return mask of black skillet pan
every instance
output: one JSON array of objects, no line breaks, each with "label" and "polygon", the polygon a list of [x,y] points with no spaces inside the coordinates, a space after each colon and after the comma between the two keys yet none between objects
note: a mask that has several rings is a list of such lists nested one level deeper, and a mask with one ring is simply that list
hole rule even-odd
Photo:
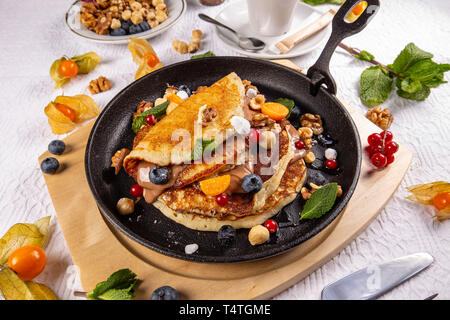
[{"label": "black skillet pan", "polygon": [[[344,37],[354,34],[363,29],[378,7],[379,0],[367,0],[369,7],[355,23],[346,23],[343,19],[358,0],[347,0],[333,19],[333,32],[316,64],[309,69],[307,76],[286,67],[267,61],[238,57],[217,57],[186,61],[167,66],[132,83],[113,98],[99,116],[91,132],[86,149],[85,164],[87,180],[102,215],[116,228],[132,239],[153,250],[173,257],[200,262],[232,262],[254,260],[279,254],[300,244],[317,234],[333,221],[344,209],[354,190],[360,173],[361,147],[358,132],[349,114],[335,96],[336,86],[328,70],[329,59],[338,44]],[[269,101],[281,97],[293,99],[297,104],[289,120],[298,127],[298,115],[308,112],[321,115],[325,132],[332,138],[319,139],[313,150],[318,159],[308,166],[308,181],[321,185],[330,182],[338,182],[343,188],[343,196],[338,199],[331,211],[318,219],[299,221],[299,214],[304,203],[300,196],[284,208],[274,217],[280,227],[266,244],[251,247],[247,238],[248,229],[239,229],[233,246],[225,248],[219,244],[216,232],[200,232],[189,229],[168,219],[157,209],[143,201],[139,201],[133,214],[129,216],[120,216],[115,207],[119,198],[129,197],[129,187],[136,182],[122,171],[116,176],[110,167],[111,159],[116,150],[125,147],[131,149],[134,134],[131,129],[132,115],[141,100],[153,101],[164,93],[167,83],[176,86],[184,84],[195,90],[199,86],[211,84],[233,71],[243,79],[247,79],[256,85]],[[328,144],[338,151],[339,171],[327,172],[323,166],[323,153]],[[185,245],[197,243],[200,249],[193,254],[185,254]]]}]

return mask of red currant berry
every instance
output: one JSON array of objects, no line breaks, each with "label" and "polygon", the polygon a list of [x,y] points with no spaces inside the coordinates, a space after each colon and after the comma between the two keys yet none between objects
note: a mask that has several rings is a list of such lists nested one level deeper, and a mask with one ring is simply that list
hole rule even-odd
[{"label": "red currant berry", "polygon": [[393,154],[388,154],[387,157],[387,165],[388,165],[394,162],[395,158]]},{"label": "red currant berry", "polygon": [[338,165],[337,161],[334,159],[329,159],[325,161],[325,166],[329,169],[336,169]]},{"label": "red currant berry", "polygon": [[260,136],[260,131],[257,129],[256,128],[252,128],[249,134],[249,142],[252,143],[258,143]]},{"label": "red currant berry", "polygon": [[278,225],[276,221],[272,219],[268,219],[264,224],[264,226],[268,229],[270,233],[275,233],[278,229]]},{"label": "red currant berry", "polygon": [[382,143],[381,135],[377,133],[374,133],[368,136],[368,141],[369,145],[374,146],[378,145],[381,141]]},{"label": "red currant berry", "polygon": [[385,167],[387,164],[387,158],[384,154],[380,153],[374,153],[376,154],[372,155],[371,160],[372,163],[375,167],[380,168]]},{"label": "red currant berry", "polygon": [[393,141],[389,141],[385,146],[385,154],[387,155],[391,155],[397,152],[399,147],[397,143]]},{"label": "red currant berry", "polygon": [[384,131],[380,133],[381,139],[385,139],[385,143],[391,141],[392,141],[393,137],[393,135],[391,131]]},{"label": "red currant berry", "polygon": [[298,149],[304,149],[305,147],[305,145],[303,141],[299,140],[295,142],[295,147]]},{"label": "red currant berry", "polygon": [[217,195],[215,199],[218,205],[223,206],[225,206],[228,202],[228,195],[223,193],[218,195]]},{"label": "red currant berry", "polygon": [[156,117],[153,115],[148,115],[147,117],[146,115],[145,122],[150,125],[155,125],[157,121]]},{"label": "red currant berry", "polygon": [[374,153],[373,148],[373,147],[369,145],[365,147],[365,149],[366,153],[370,156]]},{"label": "red currant berry", "polygon": [[143,195],[143,189],[140,185],[136,184],[135,184],[131,186],[130,191],[131,195],[135,197],[139,197]]}]

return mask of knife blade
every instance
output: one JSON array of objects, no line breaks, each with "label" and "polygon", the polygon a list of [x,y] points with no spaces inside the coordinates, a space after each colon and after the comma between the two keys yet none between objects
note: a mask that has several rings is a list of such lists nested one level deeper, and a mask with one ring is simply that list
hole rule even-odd
[{"label": "knife blade", "polygon": [[409,279],[428,267],[434,260],[430,254],[426,253],[416,253],[407,256],[401,257],[385,263],[376,265],[371,265],[363,269],[357,271],[324,287],[322,294],[322,300],[367,300],[376,298]]}]

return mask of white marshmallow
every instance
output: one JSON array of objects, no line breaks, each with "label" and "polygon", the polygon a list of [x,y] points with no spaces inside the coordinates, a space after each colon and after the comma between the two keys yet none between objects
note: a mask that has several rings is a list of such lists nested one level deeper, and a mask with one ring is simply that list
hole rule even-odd
[{"label": "white marshmallow", "polygon": [[249,88],[246,93],[246,96],[251,99],[257,96],[257,91],[253,88]]},{"label": "white marshmallow", "polygon": [[189,97],[187,93],[188,92],[182,91],[178,91],[176,95],[182,99],[185,100]]},{"label": "white marshmallow", "polygon": [[239,116],[233,116],[230,121],[230,122],[233,126],[239,135],[247,135],[250,133],[251,127],[250,122],[247,120]]},{"label": "white marshmallow", "polygon": [[325,150],[325,158],[328,160],[335,160],[337,157],[337,151],[335,149],[329,148]]},{"label": "white marshmallow", "polygon": [[195,244],[190,244],[185,246],[185,253],[187,254],[191,254],[195,253],[198,249],[199,248],[198,244],[193,243]]}]

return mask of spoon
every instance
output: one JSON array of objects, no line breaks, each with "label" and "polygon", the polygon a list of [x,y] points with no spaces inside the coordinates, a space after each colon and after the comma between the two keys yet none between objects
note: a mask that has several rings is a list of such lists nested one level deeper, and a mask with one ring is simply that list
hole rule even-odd
[{"label": "spoon", "polygon": [[202,13],[201,13],[197,16],[203,20],[210,23],[215,24],[226,29],[230,31],[236,36],[238,45],[243,49],[249,51],[258,51],[262,50],[265,46],[266,44],[262,41],[258,39],[251,37],[247,37],[240,35],[234,30],[218,21]]}]

